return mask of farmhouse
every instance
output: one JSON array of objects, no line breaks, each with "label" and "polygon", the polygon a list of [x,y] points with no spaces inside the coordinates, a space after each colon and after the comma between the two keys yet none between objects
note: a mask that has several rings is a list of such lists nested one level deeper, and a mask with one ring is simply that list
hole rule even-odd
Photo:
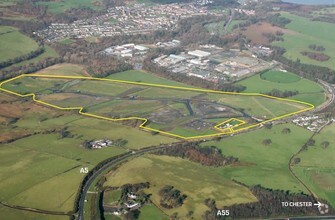
[{"label": "farmhouse", "polygon": [[127,196],[132,199],[136,199],[137,197],[137,195],[135,193],[131,192],[132,193],[128,193]]},{"label": "farmhouse", "polygon": [[91,142],[90,144],[92,149],[99,149],[110,146],[112,145],[112,141],[111,141],[107,139],[102,139],[104,140],[99,140]]}]

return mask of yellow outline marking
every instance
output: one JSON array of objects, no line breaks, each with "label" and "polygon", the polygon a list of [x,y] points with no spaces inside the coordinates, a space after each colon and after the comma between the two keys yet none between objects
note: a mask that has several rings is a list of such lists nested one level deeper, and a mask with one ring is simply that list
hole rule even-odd
[{"label": "yellow outline marking", "polygon": [[[314,109],[315,107],[314,105],[306,102],[284,98],[280,98],[263,94],[257,93],[245,93],[227,92],[204,89],[183,87],[158,84],[145,83],[139,82],[134,82],[121,80],[117,80],[102,78],[98,78],[79,76],[60,76],[37,74],[24,74],[5,81],[0,83],[0,91],[2,91],[21,97],[27,97],[31,96],[34,101],[41,104],[54,108],[61,110],[78,110],[78,113],[85,116],[112,121],[137,120],[144,121],[138,126],[144,130],[156,132],[170,136],[187,140],[192,139],[205,138],[218,136],[227,134],[231,134],[242,131],[252,128],[257,127],[265,123],[273,121],[304,112]],[[84,107],[66,107],[66,108],[58,106],[45,102],[36,99],[36,95],[33,93],[23,95],[12,91],[1,88],[4,84],[12,81],[26,76],[31,77],[57,78],[62,79],[80,79],[89,80],[104,81],[113,82],[136,85],[142,85],[147,86],[181,90],[192,91],[204,92],[218,94],[238,95],[247,96],[259,96],[271,99],[290,102],[297,103],[309,106],[309,107],[301,110],[286,114],[266,120],[262,122],[238,129],[233,129],[247,123],[245,121],[234,118],[229,119],[223,122],[217,124],[213,127],[221,133],[194,136],[190,137],[182,136],[147,127],[145,125],[148,121],[148,119],[139,117],[117,118],[119,119],[110,118],[83,112]],[[236,120],[242,122],[229,128],[222,129],[218,126],[233,120]]]}]

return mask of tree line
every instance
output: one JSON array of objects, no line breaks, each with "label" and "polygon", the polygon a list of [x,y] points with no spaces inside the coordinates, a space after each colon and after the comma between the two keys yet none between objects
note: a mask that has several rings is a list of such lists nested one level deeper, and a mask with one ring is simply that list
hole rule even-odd
[{"label": "tree line", "polygon": [[273,89],[269,92],[264,94],[271,96],[279,97],[280,98],[284,98],[291,97],[295,95],[298,95],[299,93],[300,92],[296,90],[292,91],[286,90],[282,91],[278,89]]},{"label": "tree line", "polygon": [[3,68],[7,67],[20,62],[34,58],[40,55],[45,52],[45,48],[42,46],[41,46],[37,49],[35,50],[30,52],[30,53],[17,57],[10,59],[6,61],[0,62],[0,69]]},{"label": "tree line", "polygon": [[216,167],[230,165],[238,162],[238,158],[223,155],[221,150],[214,146],[207,146],[201,147],[198,143],[194,142],[186,142],[166,148],[160,150],[154,153],[158,155],[165,155],[183,158],[187,159],[194,162],[199,163],[205,166],[212,166]]}]

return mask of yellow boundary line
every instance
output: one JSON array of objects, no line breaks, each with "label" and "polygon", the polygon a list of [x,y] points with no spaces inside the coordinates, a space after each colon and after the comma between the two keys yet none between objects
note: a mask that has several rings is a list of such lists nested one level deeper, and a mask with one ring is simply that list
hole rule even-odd
[{"label": "yellow boundary line", "polygon": [[[273,121],[297,114],[311,110],[315,108],[314,105],[306,102],[283,98],[276,97],[258,93],[246,93],[226,92],[213,90],[175,86],[156,84],[138,82],[134,82],[121,80],[117,80],[102,78],[98,78],[79,76],[60,76],[37,74],[23,74],[13,78],[0,83],[0,90],[20,97],[32,97],[33,101],[54,108],[61,110],[78,110],[79,114],[90,117],[112,121],[139,120],[144,121],[138,126],[141,128],[148,131],[156,132],[170,136],[187,140],[192,139],[215,137],[216,136],[231,134],[260,126],[261,126],[265,123]],[[164,88],[181,90],[202,92],[218,94],[234,95],[251,96],[258,96],[276,100],[284,101],[302,104],[309,106],[306,108],[301,110],[286,114],[255,124],[243,128],[237,129],[233,129],[235,128],[247,123],[247,122],[239,119],[233,118],[227,120],[223,122],[217,124],[213,127],[220,132],[215,134],[203,135],[194,136],[190,137],[178,135],[147,127],[145,125],[148,121],[148,119],[139,117],[116,118],[111,118],[83,112],[84,107],[66,107],[66,108],[51,104],[37,99],[35,94],[33,93],[23,95],[6,89],[2,88],[3,85],[7,83],[23,77],[33,77],[65,79],[75,79],[88,80],[103,81],[136,85]],[[229,128],[222,129],[218,127],[233,120],[238,120],[240,123]]]}]

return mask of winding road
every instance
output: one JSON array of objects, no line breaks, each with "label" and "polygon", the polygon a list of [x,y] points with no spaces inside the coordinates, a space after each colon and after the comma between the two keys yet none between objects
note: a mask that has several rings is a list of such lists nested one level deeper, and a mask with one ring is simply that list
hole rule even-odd
[{"label": "winding road", "polygon": [[123,155],[118,157],[113,160],[108,162],[92,174],[86,182],[82,188],[82,190],[80,193],[78,203],[78,212],[74,215],[78,218],[75,218],[79,220],[84,220],[84,207],[87,194],[90,188],[94,182],[100,175],[113,166],[120,162],[132,157],[137,157],[146,153],[151,152],[167,147],[172,146],[172,144],[166,144],[168,145],[156,146],[135,151],[131,151]]}]

